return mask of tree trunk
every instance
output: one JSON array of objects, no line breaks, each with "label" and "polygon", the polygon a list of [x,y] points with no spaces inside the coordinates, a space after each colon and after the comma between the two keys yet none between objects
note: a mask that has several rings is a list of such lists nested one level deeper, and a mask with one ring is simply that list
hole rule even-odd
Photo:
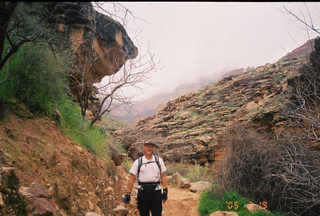
[{"label": "tree trunk", "polygon": [[0,60],[2,59],[3,49],[6,36],[6,31],[12,17],[14,11],[18,3],[19,2],[0,2],[0,15],[1,13],[0,20]]}]

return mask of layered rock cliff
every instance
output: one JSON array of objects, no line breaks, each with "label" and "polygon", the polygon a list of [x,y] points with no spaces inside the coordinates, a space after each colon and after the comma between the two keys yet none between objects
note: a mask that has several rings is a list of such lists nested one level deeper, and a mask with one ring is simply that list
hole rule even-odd
[{"label": "layered rock cliff", "polygon": [[[48,24],[53,24],[60,34],[67,45],[75,54],[75,59],[76,71],[70,71],[71,81],[70,86],[74,96],[78,98],[77,91],[81,87],[81,83],[85,81],[86,85],[93,87],[93,84],[101,81],[103,77],[117,73],[126,60],[135,58],[138,54],[138,50],[128,35],[124,27],[117,21],[107,16],[96,11],[90,2],[51,2],[45,4],[46,15],[45,19]],[[94,95],[94,92],[90,92]]]},{"label": "layered rock cliff", "polygon": [[131,157],[136,158],[140,150],[140,143],[147,139],[155,139],[159,146],[157,151],[166,161],[190,163],[211,164],[218,160],[223,156],[225,151],[224,146],[221,140],[228,128],[237,124],[251,125],[258,130],[275,133],[281,131],[288,123],[286,118],[282,115],[281,106],[291,94],[291,81],[296,77],[300,76],[300,69],[305,63],[309,62],[309,55],[300,55],[296,57],[282,59],[272,64],[268,64],[255,68],[250,68],[242,73],[228,76],[221,80],[208,85],[197,91],[180,97],[167,103],[166,107],[152,116],[140,121],[131,131],[125,131],[123,134],[124,138],[123,143],[124,147],[128,150]]}]

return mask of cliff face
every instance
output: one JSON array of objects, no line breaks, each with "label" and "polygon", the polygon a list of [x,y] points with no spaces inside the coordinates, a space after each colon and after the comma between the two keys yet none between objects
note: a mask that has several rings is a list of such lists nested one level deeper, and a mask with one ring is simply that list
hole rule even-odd
[{"label": "cliff face", "polygon": [[291,94],[291,88],[290,84],[294,77],[299,77],[299,70],[305,63],[309,62],[309,56],[300,56],[297,58],[287,58],[271,64],[267,64],[263,66],[248,69],[242,73],[238,73],[228,76],[217,82],[208,85],[198,91],[182,96],[167,103],[166,107],[152,116],[140,121],[131,131],[124,131],[123,146],[127,148],[131,157],[136,158],[140,150],[140,143],[147,139],[152,139],[157,141],[159,145],[158,152],[166,161],[177,162],[208,164],[213,164],[218,161],[224,155],[225,151],[222,139],[228,129],[235,125],[250,125],[256,129],[266,132],[275,133],[281,130],[288,125],[287,119],[282,115],[281,106]]},{"label": "cliff face", "polygon": [[46,20],[49,23],[54,23],[69,46],[75,54],[76,58],[74,63],[80,71],[72,73],[72,77],[77,80],[71,83],[71,89],[75,92],[79,82],[85,77],[87,83],[91,84],[100,82],[103,77],[116,73],[122,67],[126,60],[135,58],[138,54],[138,50],[129,37],[123,26],[118,22],[105,15],[95,11],[91,3],[89,2],[54,2],[46,4],[47,15]]}]

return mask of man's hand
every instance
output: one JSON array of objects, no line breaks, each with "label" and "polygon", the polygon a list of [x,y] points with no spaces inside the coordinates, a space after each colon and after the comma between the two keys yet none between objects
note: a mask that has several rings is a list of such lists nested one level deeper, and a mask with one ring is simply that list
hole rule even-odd
[{"label": "man's hand", "polygon": [[126,194],[123,198],[123,201],[125,204],[129,204],[131,199],[130,194]]},{"label": "man's hand", "polygon": [[166,200],[168,200],[168,188],[164,188],[163,191],[162,195],[162,199],[165,203]]}]

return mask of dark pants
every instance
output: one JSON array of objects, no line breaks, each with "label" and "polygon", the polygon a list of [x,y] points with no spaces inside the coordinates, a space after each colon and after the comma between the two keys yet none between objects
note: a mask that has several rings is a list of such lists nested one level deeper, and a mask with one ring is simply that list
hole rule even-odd
[{"label": "dark pants", "polygon": [[149,192],[143,191],[144,190],[139,190],[138,193],[138,208],[140,212],[140,216],[149,216],[151,210],[152,216],[161,216],[162,210],[162,201],[161,190],[157,190]]}]

